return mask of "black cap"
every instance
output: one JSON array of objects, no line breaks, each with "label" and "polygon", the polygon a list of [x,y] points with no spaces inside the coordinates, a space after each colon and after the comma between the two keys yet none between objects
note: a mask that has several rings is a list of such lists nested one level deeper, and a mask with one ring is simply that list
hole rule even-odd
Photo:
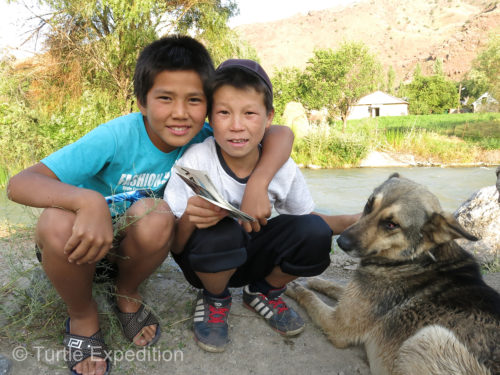
[{"label": "black cap", "polygon": [[240,68],[256,75],[262,80],[269,89],[272,97],[273,92],[272,85],[270,80],[267,74],[264,69],[260,65],[260,64],[253,60],[245,59],[228,59],[219,65],[216,71],[220,71],[227,68]]}]

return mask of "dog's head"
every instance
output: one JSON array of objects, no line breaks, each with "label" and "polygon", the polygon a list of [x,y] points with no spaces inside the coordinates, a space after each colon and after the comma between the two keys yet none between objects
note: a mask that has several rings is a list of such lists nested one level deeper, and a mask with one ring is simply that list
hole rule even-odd
[{"label": "dog's head", "polygon": [[391,259],[406,259],[415,257],[434,248],[438,245],[451,241],[457,238],[466,238],[470,240],[478,239],[466,232],[451,214],[443,212],[436,196],[423,186],[393,173],[383,184],[376,188],[366,204],[361,218],[341,234],[337,242],[342,249],[354,256],[365,257],[376,256]]}]

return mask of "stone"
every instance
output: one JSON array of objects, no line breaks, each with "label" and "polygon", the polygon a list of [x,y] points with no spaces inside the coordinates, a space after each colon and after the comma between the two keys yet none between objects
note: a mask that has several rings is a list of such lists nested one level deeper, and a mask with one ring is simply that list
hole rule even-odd
[{"label": "stone", "polygon": [[0,355],[0,375],[6,375],[10,374],[11,364],[10,360],[1,354]]},{"label": "stone", "polygon": [[306,136],[309,132],[310,126],[306,112],[302,104],[298,102],[289,102],[285,107],[282,118],[285,125],[291,128],[296,138],[302,138]]},{"label": "stone", "polygon": [[454,214],[460,224],[470,233],[479,238],[479,241],[469,241],[462,239],[457,241],[462,247],[476,256],[481,263],[491,263],[498,259],[500,251],[500,213],[499,192],[495,186],[488,186],[476,192],[456,210]]},{"label": "stone", "polygon": [[498,201],[500,204],[500,166],[498,166],[496,170],[497,181],[496,182],[496,189],[497,189],[499,193]]}]

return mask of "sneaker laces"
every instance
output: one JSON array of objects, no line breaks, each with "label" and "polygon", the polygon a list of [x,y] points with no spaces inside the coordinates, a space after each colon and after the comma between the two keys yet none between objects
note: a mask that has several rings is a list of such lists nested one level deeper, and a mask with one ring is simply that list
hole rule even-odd
[{"label": "sneaker laces", "polygon": [[278,309],[278,312],[276,313],[280,314],[289,309],[288,308],[288,307],[281,297],[279,297],[275,299],[268,299],[268,300],[270,304],[274,309]]},{"label": "sneaker laces", "polygon": [[224,319],[226,315],[229,310],[229,308],[223,307],[218,308],[214,306],[210,305],[209,306],[209,310],[210,310],[208,323],[224,323]]}]

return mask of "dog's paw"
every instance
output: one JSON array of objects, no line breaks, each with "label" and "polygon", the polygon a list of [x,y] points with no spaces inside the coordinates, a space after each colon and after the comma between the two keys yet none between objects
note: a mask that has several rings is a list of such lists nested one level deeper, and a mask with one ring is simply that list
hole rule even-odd
[{"label": "dog's paw", "polygon": [[318,277],[312,277],[314,278],[309,278],[307,281],[307,286],[310,288],[315,289],[319,289],[327,287],[332,283]]},{"label": "dog's paw", "polygon": [[291,298],[296,299],[297,299],[299,294],[307,290],[299,283],[295,281],[294,281],[287,284],[287,288],[284,294]]}]

